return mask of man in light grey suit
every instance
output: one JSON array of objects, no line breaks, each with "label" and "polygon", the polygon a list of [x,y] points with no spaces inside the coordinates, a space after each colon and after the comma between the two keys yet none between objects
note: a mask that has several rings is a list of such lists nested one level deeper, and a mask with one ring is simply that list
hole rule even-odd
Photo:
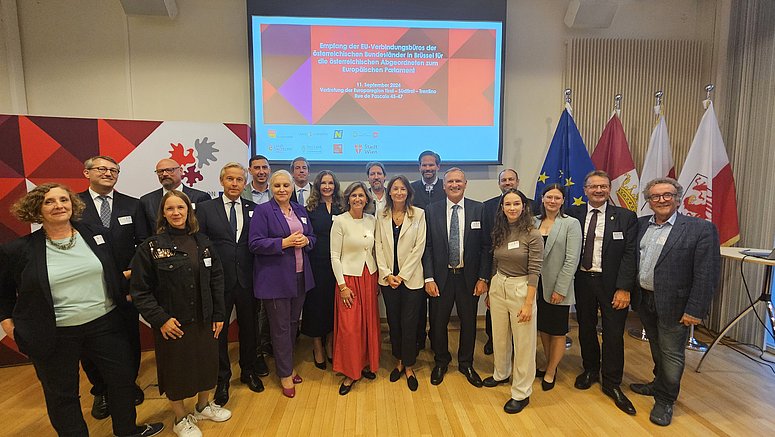
[{"label": "man in light grey suit", "polygon": [[659,178],[649,182],[643,193],[655,215],[639,218],[638,284],[642,292],[642,301],[639,307],[640,318],[647,333],[654,363],[655,380],[644,384],[631,384],[630,388],[636,393],[655,397],[655,404],[650,415],[651,422],[665,427],[671,423],[674,403],[678,397],[681,379],[685,364],[685,350],[690,326],[699,324],[707,314],[714,294],[717,289],[720,272],[720,248],[718,232],[714,225],[707,221],[683,215],[677,212],[684,188],[673,178]]}]

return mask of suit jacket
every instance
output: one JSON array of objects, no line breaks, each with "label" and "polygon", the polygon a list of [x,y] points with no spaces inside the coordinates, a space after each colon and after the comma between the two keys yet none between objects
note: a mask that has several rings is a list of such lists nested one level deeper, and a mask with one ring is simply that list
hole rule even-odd
[{"label": "suit jacket", "polygon": [[[582,245],[582,232],[578,220],[572,217],[558,215],[547,238],[544,248],[544,256],[541,274],[544,301],[550,302],[554,290],[565,297],[559,305],[571,305],[575,303],[574,284],[574,278],[579,261]],[[540,227],[540,219],[536,216],[535,221],[536,230]]]},{"label": "suit jacket", "polygon": [[214,199],[200,203],[197,209],[197,217],[200,227],[200,232],[208,236],[223,266],[226,291],[232,290],[238,285],[243,288],[252,289],[252,274],[253,256],[248,249],[249,230],[255,204],[251,201],[241,198],[242,216],[242,230],[239,240],[235,241],[221,195]]},{"label": "suit jacket", "polygon": [[[156,234],[156,224],[159,206],[164,192],[163,187],[146,194],[140,197],[140,215],[144,218],[138,222],[137,231],[139,241],[143,241],[152,235]],[[192,203],[193,209],[196,210],[196,204],[212,199],[208,194],[202,191],[188,187],[182,184],[180,187],[183,193],[187,195]]]},{"label": "suit jacket", "polygon": [[[111,236],[113,248],[115,252],[114,257],[118,268],[124,270],[128,269],[137,246],[141,241],[137,236],[136,230],[142,218],[140,214],[139,199],[113,191],[112,198],[112,205],[109,232]],[[82,222],[97,226],[103,226],[99,213],[99,207],[96,206],[88,189],[78,194],[82,201],[86,204],[86,208],[81,218]]]},{"label": "suit jacket", "polygon": [[[253,271],[254,294],[258,299],[294,298],[298,296],[296,273],[295,247],[282,248],[282,239],[290,235],[291,231],[280,207],[272,198],[269,202],[256,206],[252,218],[249,236],[249,249],[254,256]],[[302,249],[304,276],[305,282],[304,287],[305,291],[312,289],[315,285],[308,254],[315,245],[316,239],[305,208],[294,202],[290,202],[293,211],[302,223],[304,235],[309,239],[309,244]]]},{"label": "suit jacket", "polygon": [[[602,251],[602,274],[604,290],[612,299],[616,289],[629,290],[631,306],[635,309],[640,301],[640,290],[636,287],[637,279],[637,218],[634,212],[614,205],[608,201],[606,208],[606,216],[597,219],[604,219],[605,223]],[[585,233],[584,224],[586,219],[587,205],[568,207],[567,214],[577,219],[582,227],[582,249]],[[612,237],[614,232],[621,233],[622,239]]]},{"label": "suit jacket", "polygon": [[[465,214],[463,249],[464,275],[467,287],[472,291],[478,279],[490,279],[491,273],[492,255],[490,251],[490,239],[485,237],[482,227],[482,203],[466,198],[464,202]],[[427,230],[426,231],[426,246],[422,261],[425,279],[433,278],[442,293],[448,276],[449,257],[448,236],[446,221],[446,200],[430,204],[425,212]]]},{"label": "suit jacket", "polygon": [[344,276],[361,276],[365,264],[370,274],[376,273],[378,269],[374,253],[374,240],[376,225],[376,220],[374,216],[367,214],[363,214],[363,219],[357,223],[348,211],[334,217],[331,231],[330,252],[332,268],[338,284],[344,283]]},{"label": "suit jacket", "polygon": [[[293,191],[292,191],[290,200],[293,202],[298,203],[298,201],[296,191],[298,187],[297,187],[293,181],[291,181]],[[307,190],[305,193],[305,204],[307,200],[308,200],[312,190],[312,185],[309,181],[306,188]],[[302,207],[303,207],[307,205],[302,205]]]},{"label": "suit jacket", "polygon": [[[46,255],[46,243],[44,231],[40,229],[30,234],[12,241],[0,247],[0,320],[12,318],[15,325],[15,340],[21,352],[33,358],[45,359],[53,352],[56,339],[56,321],[48,274]],[[73,221],[72,226],[78,231],[102,264],[104,280],[109,294],[116,304],[126,300],[120,285],[120,274],[115,265],[110,237],[106,228]],[[103,243],[98,244],[94,236],[101,236]]]},{"label": "suit jacket", "polygon": [[431,203],[446,199],[446,195],[443,188],[443,182],[442,178],[438,178],[437,182],[434,185],[434,187],[429,197],[422,180],[415,181],[410,184],[414,192],[413,201],[414,206],[424,209]]},{"label": "suit jacket", "polygon": [[[415,290],[423,288],[424,282],[422,263],[422,257],[425,248],[427,231],[424,210],[413,206],[413,217],[405,216],[399,235],[397,249],[399,269],[398,274],[408,289]],[[376,256],[379,272],[379,285],[388,286],[386,279],[394,270],[394,244],[392,214],[385,216],[380,212],[376,218],[375,246]]]},{"label": "suit jacket", "polygon": [[[719,286],[720,268],[720,247],[719,236],[715,225],[705,220],[678,214],[673,226],[656,263],[654,274],[654,297],[657,313],[662,321],[678,323],[684,313],[701,320],[707,315],[714,295]],[[638,244],[642,239],[648,227],[651,215],[639,218]],[[641,255],[638,250],[638,263]]]}]

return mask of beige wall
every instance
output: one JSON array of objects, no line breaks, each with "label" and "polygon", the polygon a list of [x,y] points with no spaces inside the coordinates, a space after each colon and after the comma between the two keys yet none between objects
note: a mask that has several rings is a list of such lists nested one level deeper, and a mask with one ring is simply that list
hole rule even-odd
[{"label": "beige wall", "polygon": [[[249,96],[245,0],[177,0],[179,14],[176,19],[152,17],[127,17],[117,0],[17,1],[25,84],[29,113],[39,115],[249,123]],[[622,0],[610,29],[589,31],[569,30],[563,22],[568,0],[509,0],[505,86],[504,144],[503,163],[519,170],[524,191],[532,195],[535,181],[562,107],[564,41],[572,37],[597,37],[695,39],[713,41],[716,0]],[[498,193],[493,181],[501,167],[496,166],[468,168],[470,198],[484,199]],[[5,47],[0,44],[0,113],[12,112],[8,94],[12,81],[5,66]],[[361,178],[361,168],[334,168],[344,181]],[[415,165],[387,169],[389,173],[403,172],[415,177]]]}]

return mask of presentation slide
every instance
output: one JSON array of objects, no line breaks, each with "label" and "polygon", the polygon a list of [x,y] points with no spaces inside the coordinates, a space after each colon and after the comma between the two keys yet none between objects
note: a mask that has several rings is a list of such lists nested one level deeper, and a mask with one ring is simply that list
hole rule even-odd
[{"label": "presentation slide", "polygon": [[252,21],[253,107],[256,151],[272,160],[290,160],[300,155],[314,161],[346,162],[351,161],[415,162],[421,150],[431,149],[440,153],[445,162],[496,162],[500,159],[501,127],[501,83],[502,23],[482,22],[280,17],[253,16]]}]

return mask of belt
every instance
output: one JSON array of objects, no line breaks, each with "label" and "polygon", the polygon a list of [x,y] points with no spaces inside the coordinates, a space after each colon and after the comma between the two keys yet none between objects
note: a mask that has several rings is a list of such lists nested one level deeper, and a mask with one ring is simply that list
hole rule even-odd
[{"label": "belt", "polygon": [[586,271],[579,270],[578,272],[585,275],[589,277],[602,277],[602,272],[598,272]]},{"label": "belt", "polygon": [[455,275],[462,275],[463,273],[463,268],[461,267],[457,268],[449,268],[448,270],[450,274]]}]

